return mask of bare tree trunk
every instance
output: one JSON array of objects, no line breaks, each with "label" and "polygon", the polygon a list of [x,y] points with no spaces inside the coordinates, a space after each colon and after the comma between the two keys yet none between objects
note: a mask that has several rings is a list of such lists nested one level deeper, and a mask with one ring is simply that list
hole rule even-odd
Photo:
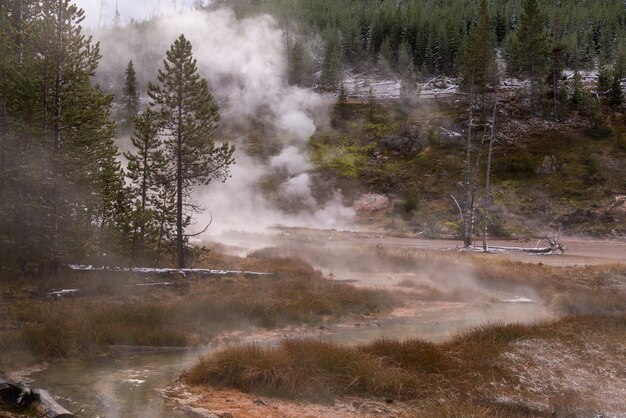
[{"label": "bare tree trunk", "polygon": [[490,198],[490,179],[493,145],[495,138],[496,111],[497,109],[497,91],[496,93],[494,103],[492,118],[491,134],[489,142],[489,146],[487,162],[485,182],[485,193],[483,203],[483,249],[486,253],[488,250],[488,206]]},{"label": "bare tree trunk", "polygon": [[291,53],[290,40],[289,25],[289,21],[287,15],[285,15],[285,21],[284,19],[285,25],[285,31],[287,58],[287,68],[290,69],[291,67]]},{"label": "bare tree trunk", "polygon": [[[179,80],[178,93],[178,106],[177,147],[177,246],[178,266],[179,270],[185,268],[185,255],[183,229],[183,140],[182,103],[182,80]],[[183,74],[182,62],[179,69],[179,74]]]},{"label": "bare tree trunk", "polygon": [[[156,258],[155,263],[157,266],[160,261],[162,247],[165,230],[165,223],[166,219],[165,210],[164,208],[160,221],[159,228],[159,236],[157,242]],[[163,206],[165,209],[168,197],[164,197],[163,202]]]},{"label": "bare tree trunk", "polygon": [[471,155],[472,135],[473,113],[474,87],[474,79],[472,78],[469,107],[469,118],[466,148],[466,161],[465,184],[465,200],[464,233],[464,248],[470,248],[472,243],[470,227],[471,219],[471,202],[472,198],[471,194]]},{"label": "bare tree trunk", "polygon": [[177,168],[177,244],[178,266],[179,269],[185,268],[184,238],[183,235],[183,202],[182,159],[182,140],[179,133],[178,145]]},{"label": "bare tree trunk", "polygon": [[[530,104],[531,112],[534,116],[535,110],[535,55],[534,57],[535,49],[535,45],[532,41],[530,47],[531,48],[530,53],[530,58],[531,62],[530,68],[531,96]],[[530,30],[533,35],[531,35],[531,39],[534,39],[535,28],[534,27],[534,20],[531,20],[531,26]]]}]

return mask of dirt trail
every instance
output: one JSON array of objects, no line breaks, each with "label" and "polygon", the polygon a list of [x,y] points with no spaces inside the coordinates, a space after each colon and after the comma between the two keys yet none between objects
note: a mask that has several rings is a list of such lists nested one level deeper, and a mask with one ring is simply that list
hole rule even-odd
[{"label": "dirt trail", "polygon": [[[377,233],[343,232],[334,231],[286,229],[282,235],[274,240],[279,244],[299,242],[310,243],[318,242],[326,247],[338,247],[336,248],[379,246],[387,248],[398,248],[432,250],[456,250],[462,243],[458,240],[442,240],[395,237]],[[548,265],[569,267],[610,263],[626,263],[626,241],[572,238],[565,237],[560,240],[568,249],[567,254],[550,256],[511,252],[498,254],[500,256],[521,262],[534,263],[542,263]],[[534,248],[538,244],[539,238],[519,240],[490,240],[490,245],[495,246],[518,247]],[[539,243],[540,248],[546,244],[545,240]],[[480,247],[481,242],[475,244]]]}]

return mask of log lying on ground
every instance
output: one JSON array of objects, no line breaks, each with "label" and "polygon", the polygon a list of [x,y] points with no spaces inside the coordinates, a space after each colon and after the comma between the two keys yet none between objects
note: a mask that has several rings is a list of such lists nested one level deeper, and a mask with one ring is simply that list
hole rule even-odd
[{"label": "log lying on ground", "polygon": [[32,390],[29,386],[22,383],[12,381],[0,376],[0,404],[12,408],[30,408],[36,412],[38,416],[50,418],[70,418],[77,416],[70,412],[57,403],[48,391],[41,389]]},{"label": "log lying on ground", "polygon": [[557,234],[553,235],[552,237],[546,236],[543,238],[548,242],[548,246],[538,247],[542,240],[539,240],[534,248],[520,247],[493,246],[489,246],[486,251],[482,248],[478,248],[471,246],[468,248],[462,248],[457,247],[457,250],[461,250],[473,252],[520,252],[541,255],[552,255],[558,252],[563,254],[567,251],[567,247],[560,243],[560,239],[562,231],[562,226],[560,226]]},{"label": "log lying on ground", "polygon": [[560,231],[558,237],[551,238],[546,236],[545,238],[548,242],[548,246],[539,247],[540,240],[534,248],[518,247],[498,247],[490,246],[487,250],[521,252],[533,254],[555,254],[560,251],[561,254],[563,254],[567,251],[567,247],[560,243]]},{"label": "log lying on ground", "polygon": [[70,270],[75,271],[85,271],[83,272],[97,271],[126,272],[148,274],[181,274],[184,276],[187,274],[200,274],[210,276],[223,276],[242,275],[254,277],[257,276],[275,276],[275,273],[246,271],[228,270],[204,269],[182,269],[160,268],[140,268],[100,267],[96,267],[92,265],[81,265],[69,264],[65,266]]},{"label": "log lying on ground", "polygon": [[502,251],[521,252],[533,254],[555,254],[559,251],[564,254],[567,247],[561,246],[557,248],[549,247],[528,248],[522,247],[506,247],[490,246],[487,251]]},{"label": "log lying on ground", "polygon": [[52,396],[48,391],[41,389],[35,389],[33,392],[36,400],[32,403],[33,409],[40,415],[38,416],[53,418],[71,418],[76,416],[76,415],[68,411],[56,402]]},{"label": "log lying on ground", "polygon": [[0,376],[0,404],[10,406],[16,408],[27,407],[34,401],[34,396],[31,389],[27,385],[17,382],[12,381]]}]

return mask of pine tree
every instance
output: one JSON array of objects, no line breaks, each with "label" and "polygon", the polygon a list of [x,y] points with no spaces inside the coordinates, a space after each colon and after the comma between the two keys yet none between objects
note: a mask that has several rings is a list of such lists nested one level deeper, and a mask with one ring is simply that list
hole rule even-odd
[{"label": "pine tree", "polygon": [[23,275],[29,273],[33,264],[43,264],[49,260],[48,253],[49,240],[44,227],[49,225],[49,212],[40,202],[49,202],[49,189],[45,188],[46,180],[43,175],[42,162],[48,162],[48,144],[42,140],[41,125],[41,93],[39,65],[36,61],[37,51],[33,42],[39,33],[40,4],[33,2],[4,1],[2,5],[0,36],[1,54],[0,69],[2,77],[0,92],[2,104],[0,143],[2,186],[5,198],[0,205],[0,258],[1,270],[20,270]]},{"label": "pine tree", "polygon": [[546,79],[547,84],[551,87],[552,92],[553,110],[553,116],[556,120],[559,118],[561,111],[559,110],[561,105],[566,101],[566,97],[561,97],[560,93],[562,92],[561,83],[562,74],[565,68],[565,58],[566,46],[563,41],[563,35],[560,17],[556,16],[554,21],[552,37],[552,44],[549,51],[548,62],[549,73]]},{"label": "pine tree", "polygon": [[585,102],[586,93],[582,82],[582,78],[579,71],[575,70],[574,74],[572,92],[570,99],[572,105],[579,107],[581,107]]},{"label": "pine tree", "polygon": [[303,46],[300,42],[296,42],[291,51],[289,65],[289,83],[298,86],[307,86],[310,84],[311,76],[311,65],[309,57]]},{"label": "pine tree", "polygon": [[380,71],[388,71],[392,68],[393,62],[393,50],[391,46],[390,38],[387,35],[383,40],[381,44],[379,49],[377,63]]},{"label": "pine tree", "polygon": [[40,205],[47,213],[41,213],[44,225],[38,231],[48,249],[40,258],[50,260],[52,269],[56,272],[62,259],[73,251],[74,256],[85,255],[91,249],[85,247],[94,223],[108,224],[111,214],[108,208],[110,195],[99,180],[101,174],[115,157],[117,151],[112,141],[115,131],[109,116],[112,99],[90,84],[90,78],[94,75],[100,56],[98,46],[93,44],[90,37],[83,36],[81,24],[85,14],[68,0],[48,0],[40,3],[39,13],[27,40],[33,49],[32,55],[33,65],[38,71],[41,95],[41,117],[43,128],[43,142],[47,147],[49,161],[41,183],[46,192],[45,203]]},{"label": "pine tree", "polygon": [[342,72],[341,51],[339,35],[336,31],[331,31],[326,42],[322,64],[322,70],[320,78],[320,86],[324,89],[331,91],[336,90],[343,77]]},{"label": "pine tree", "polygon": [[517,30],[517,34],[520,56],[519,61],[521,69],[521,73],[529,78],[531,83],[530,90],[531,100],[530,105],[533,112],[536,110],[541,82],[547,62],[548,40],[544,28],[544,20],[540,9],[538,0],[524,0],[520,24]]},{"label": "pine tree", "polygon": [[611,82],[609,91],[608,95],[608,99],[610,104],[615,107],[619,107],[623,104],[624,100],[624,94],[621,87],[621,77],[619,69],[615,68],[612,72],[611,77]]},{"label": "pine tree", "polygon": [[135,262],[143,258],[149,248],[157,249],[157,233],[159,226],[156,222],[156,213],[161,204],[159,196],[163,194],[162,188],[168,187],[161,180],[167,166],[165,158],[163,153],[159,136],[159,127],[156,120],[156,114],[149,108],[146,112],[134,118],[135,130],[131,140],[136,152],[128,152],[123,155],[128,161],[126,175],[130,182],[131,194],[133,198],[133,215],[130,220],[131,246],[132,258]]},{"label": "pine tree", "polygon": [[209,90],[207,81],[198,76],[196,60],[192,57],[192,44],[182,34],[166,53],[163,69],[158,72],[158,84],[148,84],[148,93],[157,112],[159,124],[165,137],[164,142],[167,160],[172,162],[168,167],[168,177],[175,183],[176,193],[176,243],[179,269],[185,267],[185,248],[186,238],[184,231],[186,210],[194,210],[189,198],[193,185],[207,184],[212,180],[225,181],[229,176],[229,166],[234,163],[233,154],[235,148],[226,143],[219,147],[215,146],[212,135],[219,118],[218,109]]},{"label": "pine tree", "polygon": [[611,86],[612,72],[609,66],[608,67],[603,61],[599,66],[597,86],[597,89],[600,94],[604,94],[608,92]]},{"label": "pine tree", "polygon": [[344,84],[345,83],[341,83],[337,93],[337,102],[335,106],[336,112],[341,119],[346,119],[347,115],[348,99],[348,95],[347,90]]},{"label": "pine tree", "polygon": [[400,93],[400,97],[403,102],[413,103],[417,89],[417,78],[413,61],[413,54],[409,43],[405,41],[400,46],[398,58],[398,70],[401,82]]},{"label": "pine tree", "polygon": [[136,74],[132,59],[128,64],[125,70],[125,80],[123,88],[123,95],[126,111],[126,115],[128,122],[128,127],[130,128],[132,122],[132,118],[137,114],[139,105],[139,94],[137,86]]},{"label": "pine tree", "polygon": [[462,82],[463,87],[467,89],[473,84],[475,93],[481,96],[484,105],[486,91],[497,84],[498,79],[496,62],[495,39],[490,11],[486,0],[481,0],[479,11],[480,20],[470,34],[465,50],[460,63]]}]

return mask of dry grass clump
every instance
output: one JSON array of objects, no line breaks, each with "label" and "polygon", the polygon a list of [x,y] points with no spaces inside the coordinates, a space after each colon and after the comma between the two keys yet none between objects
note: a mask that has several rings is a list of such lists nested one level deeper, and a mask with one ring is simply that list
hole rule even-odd
[{"label": "dry grass clump", "polygon": [[[389,293],[355,287],[325,279],[308,265],[290,260],[267,259],[250,261],[263,271],[274,271],[277,275],[252,278],[238,276],[225,278],[189,277],[171,276],[152,280],[167,280],[172,285],[161,287],[139,287],[134,285],[143,282],[145,278],[135,275],[112,274],[108,282],[104,274],[69,274],[65,281],[60,279],[48,282],[23,282],[12,287],[5,283],[3,293],[12,304],[0,304],[0,349],[6,352],[25,350],[39,358],[78,357],[106,353],[109,345],[170,346],[189,346],[208,340],[217,333],[244,325],[268,328],[303,324],[314,325],[335,317],[365,315],[388,310],[398,303]],[[46,295],[51,289],[43,284],[53,284],[55,289],[74,287],[82,290],[73,296],[60,298]],[[0,367],[9,367],[2,364],[4,360],[0,358]]]},{"label": "dry grass clump", "polygon": [[359,347],[359,351],[383,360],[388,365],[415,372],[429,374],[440,374],[450,370],[456,363],[453,358],[447,355],[435,344],[425,341],[417,339],[411,339],[403,341],[388,339],[379,339],[369,344]]},{"label": "dry grass clump", "polygon": [[383,359],[367,353],[321,341],[295,340],[285,340],[276,348],[263,347],[255,344],[231,347],[204,358],[194,367],[182,376],[188,382],[194,384],[217,383],[246,391],[252,391],[275,395],[329,401],[338,395],[349,394],[375,395],[393,397],[406,397],[416,393],[420,384],[419,377],[398,367],[393,367]]},{"label": "dry grass clump", "polygon": [[496,400],[484,403],[491,393],[480,392],[492,382],[515,381],[497,359],[518,341],[533,339],[557,340],[569,346],[576,346],[594,338],[613,339],[622,338],[626,331],[626,316],[592,316],[570,317],[557,321],[534,325],[487,325],[465,332],[448,342],[433,344],[417,339],[402,341],[384,339],[356,347],[349,347],[313,340],[287,340],[275,347],[266,347],[254,344],[229,347],[202,358],[199,363],[181,376],[189,384],[205,384],[229,387],[271,395],[329,400],[335,396],[348,395],[364,395],[406,400],[423,399],[456,399],[462,402],[447,406],[440,414],[422,416],[508,416],[495,406]]},{"label": "dry grass clump", "polygon": [[185,346],[191,341],[179,318],[173,313],[174,305],[161,305],[154,303],[120,303],[103,298],[60,301],[44,302],[33,304],[22,304],[11,311],[15,321],[21,324],[18,335],[31,353],[40,358],[76,357],[96,355],[105,352],[108,345],[170,346]]}]

